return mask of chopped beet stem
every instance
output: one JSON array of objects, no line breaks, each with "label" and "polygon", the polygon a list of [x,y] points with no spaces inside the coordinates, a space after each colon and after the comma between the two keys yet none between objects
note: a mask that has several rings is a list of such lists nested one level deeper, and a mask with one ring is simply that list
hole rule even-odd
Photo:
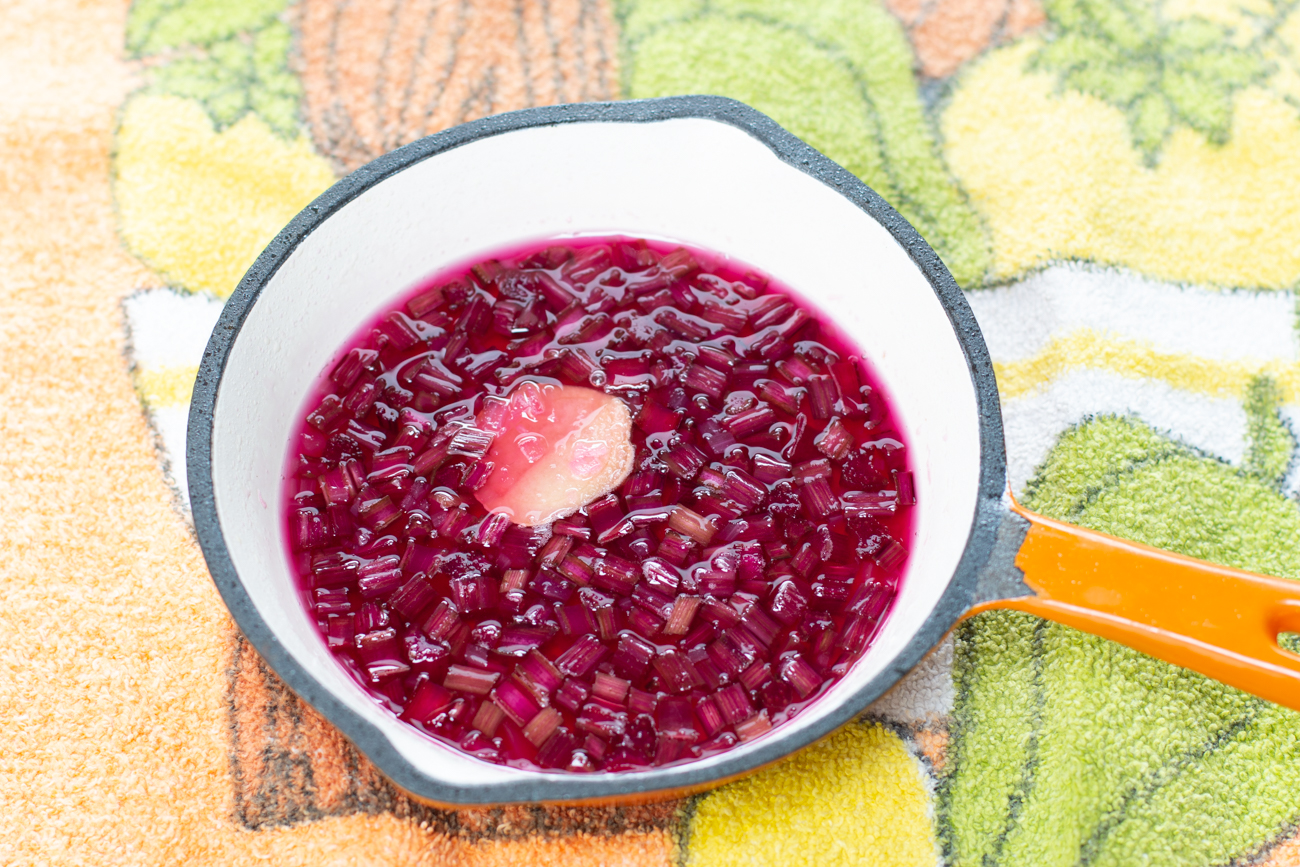
[{"label": "chopped beet stem", "polygon": [[[336,354],[297,418],[282,503],[283,531],[304,600],[330,651],[379,703],[425,734],[482,761],[556,773],[632,772],[716,755],[785,724],[847,674],[880,633],[905,579],[917,487],[907,450],[864,355],[792,293],[732,260],[681,246],[621,237],[565,239],[505,252],[432,278],[364,325]],[[518,501],[498,497],[599,475],[610,444],[585,427],[564,428],[562,402],[581,395],[623,408],[628,451],[620,482],[572,498],[533,526],[515,522]]]}]

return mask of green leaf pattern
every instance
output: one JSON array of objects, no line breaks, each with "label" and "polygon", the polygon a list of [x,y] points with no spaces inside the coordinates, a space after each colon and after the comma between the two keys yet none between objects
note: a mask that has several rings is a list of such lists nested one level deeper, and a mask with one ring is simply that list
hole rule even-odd
[{"label": "green leaf pattern", "polygon": [[939,153],[913,74],[913,55],[899,23],[873,0],[827,0],[811,3],[800,0],[625,0],[617,6],[625,44],[626,95],[636,98],[691,93],[711,93],[733,97],[756,107],[849,169],[896,207],[937,249],[959,282],[969,286],[981,281],[992,261],[989,241],[981,221],[949,173]]},{"label": "green leaf pattern", "polygon": [[1131,0],[1046,0],[1045,11],[1054,28],[1045,44],[1031,62],[1032,68],[1057,73],[1062,87],[1097,97],[1125,112],[1134,144],[1151,166],[1157,161],[1160,150],[1178,125],[1189,127],[1216,145],[1227,143],[1231,130],[1233,93],[1248,85],[1263,82],[1271,70],[1253,40],[1240,46],[1240,35],[1224,25],[1197,17],[1166,20],[1160,5]]},{"label": "green leaf pattern", "polygon": [[1282,396],[1281,388],[1273,378],[1267,375],[1260,375],[1252,381],[1247,391],[1244,404],[1248,420],[1248,437],[1250,446],[1243,462],[1243,470],[1279,490],[1293,462],[1297,444],[1295,436],[1279,412]]},{"label": "green leaf pattern", "polygon": [[294,35],[280,16],[288,0],[136,0],[128,19],[128,47],[138,55],[163,53],[168,60],[154,70],[149,91],[194,99],[204,106],[218,130],[226,127],[253,112],[278,134],[289,139],[298,133],[302,86],[287,64]]},{"label": "green leaf pattern", "polygon": [[[941,790],[943,843],[953,865],[1199,865],[1223,863],[1258,848],[1300,813],[1300,715],[1121,646],[1022,614],[999,612],[980,616],[962,627],[958,637],[952,761]],[[1274,383],[1259,379],[1251,389],[1253,458],[1240,470],[1164,437],[1133,418],[1094,418],[1065,434],[1029,488],[1026,505],[1042,513],[1156,546],[1246,569],[1300,578],[1300,509],[1273,489],[1283,449]]]},{"label": "green leaf pattern", "polygon": [[244,32],[254,31],[266,26],[285,10],[289,0],[135,0],[131,7],[127,23],[126,41],[128,50],[135,56],[140,57],[190,45],[209,46]]}]

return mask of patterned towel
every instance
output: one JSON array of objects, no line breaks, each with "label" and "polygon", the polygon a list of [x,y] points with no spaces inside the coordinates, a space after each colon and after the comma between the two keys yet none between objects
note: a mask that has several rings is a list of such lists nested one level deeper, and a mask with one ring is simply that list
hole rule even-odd
[{"label": "patterned towel", "polygon": [[493,0],[4,0],[0,35],[0,628],[6,637],[0,693],[0,862],[7,864],[686,864],[1125,865],[1300,864],[1300,717],[1100,639],[1018,614],[986,614],[964,625],[859,721],[781,765],[688,801],[637,807],[437,810],[411,802],[279,682],[232,625],[208,577],[187,521],[183,446],[189,393],[208,333],[239,276],[278,228],[336,178],[387,150],[461,121],[532,104],[712,92],[748,101],[859,175],[919,227],[964,286],[991,348],[1002,393],[1012,485],[1027,505],[1046,514],[1233,566],[1300,578],[1296,417],[1300,410],[1296,291],[1300,288],[1300,1],[1289,0]]}]

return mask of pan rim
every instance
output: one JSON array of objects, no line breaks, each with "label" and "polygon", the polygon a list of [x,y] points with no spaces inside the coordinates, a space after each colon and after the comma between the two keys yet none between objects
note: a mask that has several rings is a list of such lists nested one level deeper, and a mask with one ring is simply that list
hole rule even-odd
[{"label": "pan rim", "polygon": [[[856,716],[913,667],[967,613],[993,552],[999,527],[1006,518],[1006,465],[1001,416],[991,359],[971,309],[945,265],[911,225],[865,183],[751,107],[721,96],[685,96],[621,102],[572,104],[522,110],[467,123],[430,136],[385,155],[339,180],[293,219],[258,257],[226,304],[203,356],[191,403],[187,447],[188,480],[195,531],[216,587],[244,634],[284,683],[328,718],[392,781],[424,802],[462,806],[511,803],[586,802],[641,796],[664,797],[708,787],[778,760],[822,738]],[[926,278],[948,316],[970,372],[978,415],[980,465],[975,511],[961,559],[937,604],[889,666],[826,713],[818,722],[787,737],[777,736],[745,753],[700,767],[694,762],[641,773],[592,775],[553,774],[474,787],[456,786],[429,776],[409,761],[373,723],[357,715],[294,659],[256,609],[234,566],[217,515],[211,462],[214,413],[224,367],[244,322],[263,289],[297,247],[335,212],[380,182],[420,162],[472,142],[527,128],[579,123],[648,123],[683,118],[711,120],[739,128],[768,147],[779,159],[832,188],[883,226],[899,243]]]}]

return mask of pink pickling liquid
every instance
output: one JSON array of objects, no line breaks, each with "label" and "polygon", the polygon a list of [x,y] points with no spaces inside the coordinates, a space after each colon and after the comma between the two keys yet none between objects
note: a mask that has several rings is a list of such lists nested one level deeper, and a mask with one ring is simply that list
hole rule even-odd
[{"label": "pink pickling liquid", "polygon": [[902,436],[891,426],[887,402],[850,343],[786,289],[728,258],[675,245],[614,237],[541,242],[439,274],[418,287],[405,302],[358,331],[309,399],[286,469],[285,513],[291,560],[323,638],[337,658],[378,701],[412,725],[487,762],[577,772],[630,770],[692,760],[761,736],[817,700],[866,650],[894,600],[912,536],[913,487]]}]

